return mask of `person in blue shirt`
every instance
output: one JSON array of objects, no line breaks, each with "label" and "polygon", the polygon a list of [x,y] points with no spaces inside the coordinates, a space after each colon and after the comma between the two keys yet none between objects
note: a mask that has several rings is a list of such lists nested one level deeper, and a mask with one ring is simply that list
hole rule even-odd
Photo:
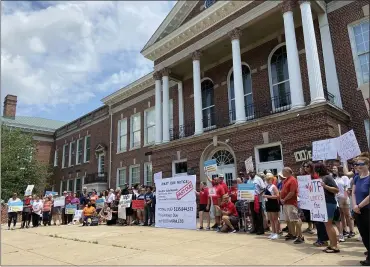
[{"label": "person in blue shirt", "polygon": [[[153,202],[154,197],[152,192],[153,188],[151,186],[147,186],[146,189],[146,193],[144,196],[145,204],[144,209],[145,217],[144,226],[151,226],[152,222],[152,209],[151,209]],[[151,219],[150,221],[150,225],[149,223],[149,219]]]},{"label": "person in blue shirt", "polygon": [[155,194],[156,189],[157,188],[153,187],[153,198],[151,208],[151,216],[150,221],[151,219],[151,225],[154,226],[155,224],[155,214],[156,198],[156,192]]}]

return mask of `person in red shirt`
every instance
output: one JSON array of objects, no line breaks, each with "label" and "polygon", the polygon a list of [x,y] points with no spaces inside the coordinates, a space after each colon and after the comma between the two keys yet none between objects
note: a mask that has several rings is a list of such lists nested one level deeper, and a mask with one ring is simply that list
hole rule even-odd
[{"label": "person in red shirt", "polygon": [[227,193],[229,189],[228,188],[227,184],[224,182],[224,176],[223,174],[220,174],[218,175],[219,179],[219,184],[223,187],[225,194]]},{"label": "person in red shirt", "polygon": [[295,240],[293,244],[300,244],[304,242],[304,237],[302,236],[302,232],[301,228],[302,224],[298,211],[298,184],[297,180],[293,175],[293,171],[288,167],[283,167],[282,175],[287,178],[283,182],[283,186],[280,195],[280,200],[283,205],[283,209],[287,223],[289,231],[284,240]]},{"label": "person in red shirt", "polygon": [[235,204],[237,200],[237,191],[238,193],[237,185],[237,180],[233,180],[232,182],[232,186],[231,187],[228,191],[229,196],[230,196],[231,201],[235,206]]},{"label": "person in red shirt", "polygon": [[220,178],[216,177],[212,180],[208,177],[208,180],[212,182],[213,187],[209,189],[209,194],[212,200],[213,205],[214,207],[215,223],[212,227],[212,229],[215,229],[219,227],[221,222],[221,212],[215,207],[221,205],[221,199],[224,194],[228,192],[226,191],[225,193],[223,186],[219,184],[219,179]]},{"label": "person in red shirt", "polygon": [[217,209],[221,212],[222,216],[222,221],[224,224],[220,231],[223,232],[227,232],[231,231],[232,233],[236,233],[236,228],[238,228],[238,223],[239,219],[238,218],[238,214],[235,205],[230,201],[228,193],[222,196],[222,203],[220,207],[217,206],[216,209]]},{"label": "person in red shirt", "polygon": [[206,182],[200,182],[200,190],[199,192],[195,191],[196,195],[199,196],[199,217],[200,225],[199,230],[202,230],[203,228],[203,214],[204,214],[207,220],[207,230],[210,230],[210,217],[209,213],[210,209],[210,204],[209,190],[207,187],[207,186]]}]

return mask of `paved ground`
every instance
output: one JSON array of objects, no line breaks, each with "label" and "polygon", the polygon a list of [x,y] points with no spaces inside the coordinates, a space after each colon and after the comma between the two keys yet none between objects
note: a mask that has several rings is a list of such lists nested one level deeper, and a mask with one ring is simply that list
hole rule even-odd
[{"label": "paved ground", "polygon": [[305,244],[297,245],[281,240],[270,241],[264,236],[257,236],[243,233],[233,234],[223,234],[214,232],[170,229],[163,229],[133,226],[127,227],[102,225],[96,227],[62,226],[41,227],[37,229],[16,230],[12,231],[1,230],[1,265],[8,265],[231,265],[359,265],[359,261],[364,259],[364,247],[356,238],[341,244],[341,254],[328,254],[321,252],[322,248],[316,248],[311,245],[315,240],[315,236],[308,236]]}]

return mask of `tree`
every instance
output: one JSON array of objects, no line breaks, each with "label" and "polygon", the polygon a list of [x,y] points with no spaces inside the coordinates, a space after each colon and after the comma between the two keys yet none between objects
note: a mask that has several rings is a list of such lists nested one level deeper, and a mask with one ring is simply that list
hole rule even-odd
[{"label": "tree", "polygon": [[27,185],[35,185],[33,192],[39,194],[43,193],[44,189],[47,185],[46,183],[51,175],[49,171],[50,165],[37,161],[36,156],[37,151],[36,147],[37,143],[33,139],[32,133],[27,133],[17,128],[8,127],[2,124],[1,131],[1,193],[1,198],[5,200],[11,197],[12,193],[16,193],[19,195],[23,195]]}]

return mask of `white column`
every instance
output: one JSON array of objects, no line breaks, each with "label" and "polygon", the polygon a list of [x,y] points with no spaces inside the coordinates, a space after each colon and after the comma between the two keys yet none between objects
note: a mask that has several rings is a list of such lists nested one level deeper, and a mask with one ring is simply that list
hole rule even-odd
[{"label": "white column", "polygon": [[182,82],[178,82],[178,99],[179,123],[179,131],[180,137],[183,137],[184,135],[184,110],[183,93],[183,86]]},{"label": "white column", "polygon": [[291,105],[292,109],[304,107],[305,106],[303,92],[301,74],[299,58],[296,39],[294,21],[292,12],[293,8],[292,1],[288,0],[283,2],[282,8],[284,23],[285,34],[287,54],[288,66],[289,77],[291,100]]},{"label": "white column", "polygon": [[161,89],[161,77],[159,73],[154,73],[155,85],[155,119],[156,123],[155,132],[155,138],[156,144],[158,144],[162,143],[162,118]]},{"label": "white column", "polygon": [[240,43],[239,39],[241,35],[241,31],[238,29],[233,29],[229,34],[232,40],[232,51],[233,69],[234,83],[235,105],[235,109],[236,119],[235,123],[242,123],[246,121],[245,106],[244,95],[243,82],[242,71],[241,58]]},{"label": "white column", "polygon": [[163,143],[169,142],[170,141],[169,124],[170,119],[169,102],[169,71],[165,68],[162,72],[163,95]]},{"label": "white column", "polygon": [[317,45],[312,15],[311,6],[309,1],[301,1],[300,6],[302,18],[302,22],[304,38],[307,65],[309,81],[311,100],[311,104],[313,104],[326,101],[323,88],[319,58],[318,54]]},{"label": "white column", "polygon": [[322,45],[324,62],[326,82],[328,91],[332,93],[335,97],[335,102],[338,107],[342,108],[342,103],[341,96],[337,74],[335,61],[331,37],[330,30],[327,17],[327,13],[323,13],[318,15]]},{"label": "white column", "polygon": [[201,54],[198,50],[192,54],[193,64],[193,76],[194,98],[194,108],[195,130],[195,135],[201,134],[203,133],[202,112],[202,102],[201,87],[201,83],[200,62],[200,58]]}]

